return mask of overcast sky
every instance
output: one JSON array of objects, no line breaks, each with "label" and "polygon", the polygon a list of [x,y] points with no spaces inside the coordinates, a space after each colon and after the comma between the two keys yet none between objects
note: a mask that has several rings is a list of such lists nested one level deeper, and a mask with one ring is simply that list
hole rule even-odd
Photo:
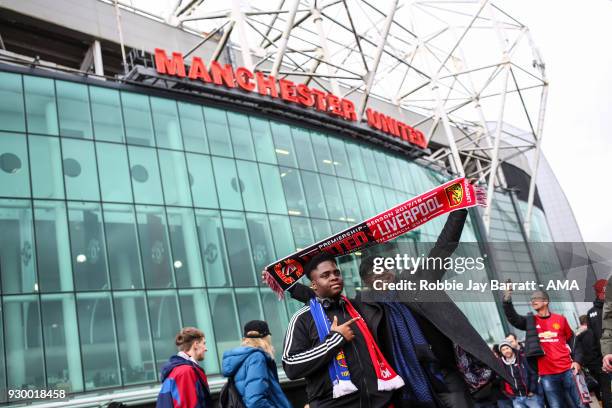
[{"label": "overcast sky", "polygon": [[543,150],[568,198],[581,229],[585,241],[612,241],[612,183],[606,179],[612,175],[612,56],[608,42],[612,37],[612,0],[563,0],[504,0],[495,2],[529,27],[545,61],[550,85],[543,140]]}]

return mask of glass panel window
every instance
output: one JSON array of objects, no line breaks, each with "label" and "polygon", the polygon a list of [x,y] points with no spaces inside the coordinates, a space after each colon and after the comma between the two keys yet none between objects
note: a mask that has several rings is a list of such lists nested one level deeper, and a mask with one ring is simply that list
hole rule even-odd
[{"label": "glass panel window", "polygon": [[251,133],[249,121],[247,115],[231,112],[227,112],[227,115],[234,153],[235,157],[250,160],[255,160],[255,153],[253,145],[253,139]]},{"label": "glass panel window", "polygon": [[32,176],[31,178],[32,182],[33,196],[37,198],[51,198],[60,199],[64,198],[64,186],[62,170],[61,150],[59,139],[50,137],[29,135],[30,165]]},{"label": "glass panel window", "polygon": [[46,387],[40,314],[38,299],[37,295],[22,295],[18,296],[3,296],[4,311],[5,347],[6,366],[8,375],[8,389],[25,389],[24,385],[37,389],[42,389]]},{"label": "glass panel window", "polygon": [[381,184],[381,180],[379,176],[375,162],[374,156],[372,151],[364,146],[359,146],[362,154],[363,162],[362,162],[365,167],[366,175],[368,182],[380,185]]},{"label": "glass panel window", "polygon": [[217,353],[220,360],[224,352],[238,345],[242,337],[242,329],[237,311],[235,299],[230,289],[209,289],[209,296],[211,315],[216,317],[212,321],[216,339]]},{"label": "glass panel window", "polygon": [[156,366],[153,355],[149,323],[148,308],[145,301],[145,294],[141,291],[123,291],[113,293],[117,333],[123,381],[125,385],[157,381]]},{"label": "glass panel window", "polygon": [[298,248],[302,249],[314,243],[314,239],[312,231],[310,224],[309,219],[301,217],[290,217],[291,226],[293,233],[295,243]]},{"label": "glass panel window", "polygon": [[345,221],[345,215],[341,197],[336,178],[331,176],[325,175],[321,175],[322,186],[329,215],[330,219],[336,219],[340,220]]},{"label": "glass panel window", "polygon": [[38,262],[45,267],[39,269],[39,288],[41,292],[73,291],[73,277],[70,244],[66,207],[64,201],[36,201],[34,203],[34,209],[36,240],[36,253]]},{"label": "glass panel window", "polygon": [[365,168],[363,164],[363,160],[361,156],[361,150],[358,144],[351,142],[346,142],[346,149],[349,157],[351,158],[348,163],[350,165],[352,174],[355,179],[361,181],[366,182],[367,180]]},{"label": "glass panel window", "polygon": [[246,216],[250,240],[252,247],[253,257],[253,261],[255,265],[255,270],[257,274],[265,268],[265,266],[277,258],[274,251],[273,243],[268,217],[264,214],[260,214],[248,213]]},{"label": "glass panel window", "polygon": [[264,319],[258,289],[254,288],[235,289],[238,310],[240,327],[242,328],[248,322],[254,320],[260,320]]},{"label": "glass panel window", "polygon": [[254,267],[252,263],[253,255],[251,251],[245,218],[243,213],[224,211],[222,213],[224,232],[226,238],[230,270],[232,274],[233,287],[255,286],[256,284]]},{"label": "glass panel window", "polygon": [[376,211],[377,214],[387,210],[392,207],[386,203],[385,195],[383,189],[379,186],[375,185],[370,185],[373,200]]},{"label": "glass panel window", "polygon": [[98,167],[100,179],[100,186],[103,200],[114,202],[133,202],[132,189],[130,181],[130,172],[126,147],[122,145],[107,143],[96,143],[96,152],[98,160]]},{"label": "glass panel window", "polygon": [[265,319],[269,326],[272,336],[272,343],[276,351],[277,350],[283,350],[283,338],[288,326],[288,322],[287,313],[284,302],[278,301],[276,294],[266,287],[260,289],[260,296],[262,301]]},{"label": "glass panel window", "polygon": [[117,142],[124,142],[125,137],[124,130],[120,96],[119,91],[100,87],[90,87],[91,105],[94,131],[96,140],[101,140]]},{"label": "glass panel window", "polygon": [[175,208],[169,207],[167,210],[170,238],[172,249],[174,270],[178,287],[201,287],[205,286],[203,268],[199,246],[197,229],[195,223],[194,213],[192,209],[182,208]]},{"label": "glass panel window", "polygon": [[391,176],[387,162],[385,158],[385,154],[381,152],[376,150],[377,151],[373,151],[376,166],[381,179],[381,184],[385,186],[389,187],[393,186],[393,179]]},{"label": "glass panel window", "polygon": [[159,98],[155,97],[151,97],[150,99],[153,116],[153,120],[157,144],[160,147],[178,150],[183,150],[183,145],[176,101],[168,99]]},{"label": "glass panel window", "polygon": [[182,102],[178,102],[178,108],[180,121],[183,137],[184,146],[186,151],[191,151],[201,153],[208,153],[209,151],[207,134],[202,109],[199,105],[191,104]]},{"label": "glass panel window", "polygon": [[59,116],[60,135],[72,137],[90,139],[93,137],[88,89],[86,85],[63,81],[56,81],[57,101]]},{"label": "glass panel window", "polygon": [[344,177],[351,178],[352,176],[346,151],[344,141],[336,138],[331,137],[328,139],[333,159],[333,164],[337,175]]},{"label": "glass panel window", "polygon": [[292,137],[289,125],[287,125],[276,122],[270,122],[275,148],[276,156],[278,164],[293,167],[297,167],[296,156],[292,141]]},{"label": "glass panel window", "polygon": [[130,146],[128,149],[131,176],[135,202],[139,203],[156,204],[163,204],[161,184],[158,163],[155,150],[147,148]]},{"label": "glass panel window", "polygon": [[296,151],[300,153],[296,155],[300,168],[308,170],[317,171],[314,154],[310,138],[310,135],[308,131],[304,129],[294,127],[290,130],[293,136],[293,140]]},{"label": "glass panel window", "polygon": [[395,189],[406,192],[407,191],[406,187],[403,182],[403,178],[400,175],[401,171],[398,162],[398,158],[388,155],[384,155],[387,161],[389,171],[392,176],[392,185]]},{"label": "glass panel window", "polygon": [[216,374],[220,372],[216,340],[212,322],[213,320],[210,313],[211,310],[208,301],[206,290],[202,289],[183,289],[179,291],[179,300],[183,323],[184,327],[196,327],[203,331],[205,336],[206,341],[207,351],[203,362],[203,366],[207,374]]},{"label": "glass panel window", "polygon": [[208,107],[204,107],[203,110],[206,123],[207,133],[209,136],[209,143],[211,154],[232,157],[233,155],[232,146],[230,137],[229,128],[227,121],[226,112],[222,110]]},{"label": "glass panel window", "polygon": [[39,77],[25,76],[24,79],[27,119],[27,128],[29,133],[39,133],[53,135],[58,135],[58,121],[55,94],[54,80]]},{"label": "glass panel window", "polygon": [[296,246],[294,242],[290,221],[288,216],[276,215],[269,215],[270,224],[275,227],[272,230],[273,238],[277,259],[287,256],[296,250]]},{"label": "glass panel window", "polygon": [[[11,131],[25,132],[25,124],[24,105],[22,83],[21,75],[10,73],[0,72],[0,129]],[[4,385],[0,379],[0,388]],[[0,397],[1,402],[3,397]]]},{"label": "glass panel window", "polygon": [[164,150],[159,150],[159,160],[163,185],[163,189],[166,205],[175,205],[192,206],[191,194],[189,184],[189,177],[185,161],[184,153]]},{"label": "glass panel window", "polygon": [[335,174],[333,162],[333,159],[331,155],[327,140],[327,136],[321,133],[317,132],[312,132],[311,137],[318,168],[320,172],[333,175]]},{"label": "glass panel window", "polygon": [[305,198],[298,170],[282,167],[280,169],[281,174],[280,174],[287,204],[287,213],[290,215],[297,215],[308,216]]},{"label": "glass panel window", "polygon": [[137,206],[136,209],[139,236],[143,261],[143,268],[145,272],[145,282],[147,288],[162,288],[175,287],[173,272],[172,257],[168,237],[166,217],[163,208],[150,206]]},{"label": "glass panel window", "polygon": [[215,208],[219,206],[210,156],[197,154],[187,153],[186,155],[189,181],[194,204],[196,207]]},{"label": "glass panel window", "polygon": [[265,164],[259,164],[260,171],[267,208],[269,213],[287,214],[287,209],[285,197],[278,167]]},{"label": "glass panel window", "polygon": [[113,204],[107,204],[103,204],[105,232],[107,239],[108,258],[112,288],[117,289],[139,289],[144,287],[143,282],[142,267],[139,246],[139,241],[133,207],[129,205]]},{"label": "glass panel window", "polygon": [[100,198],[98,184],[98,179],[93,142],[69,139],[62,139],[63,169],[67,198],[77,200],[88,200],[99,201]]},{"label": "glass panel window", "polygon": [[0,132],[0,196],[17,197],[29,197],[30,193],[29,172],[27,148],[25,135]]},{"label": "glass panel window", "polygon": [[149,100],[148,96],[126,92],[121,92],[121,96],[126,135],[128,144],[132,144],[148,146],[155,146],[153,132],[153,128]]},{"label": "glass panel window", "polygon": [[319,241],[328,237],[331,236],[331,229],[329,221],[316,219],[311,219],[311,221],[314,237],[314,241]]},{"label": "glass panel window", "polygon": [[91,390],[121,385],[117,345],[117,340],[114,322],[111,297],[109,292],[91,293],[77,293],[77,310],[84,376],[86,390]]},{"label": "glass panel window", "polygon": [[38,291],[38,282],[36,274],[36,263],[34,237],[33,233],[32,212],[29,200],[4,199],[0,201],[0,254],[0,273],[3,293],[29,293]]},{"label": "glass panel window", "polygon": [[273,140],[269,122],[264,119],[254,117],[250,117],[250,125],[257,158],[257,161],[275,164],[277,163]]},{"label": "glass panel window", "polygon": [[245,187],[244,182],[237,176],[234,160],[217,157],[213,157],[212,161],[215,175],[215,180],[219,197],[220,207],[224,209],[243,210],[241,193]]},{"label": "glass panel window", "polygon": [[82,371],[81,356],[79,345],[79,334],[77,324],[76,307],[74,294],[55,294],[41,296],[44,346],[46,351],[45,360],[47,371],[47,389],[65,389],[69,392],[82,392],[84,388]]},{"label": "glass panel window", "polygon": [[76,290],[100,290],[109,288],[109,282],[106,255],[106,244],[104,234],[101,210],[99,204],[89,203],[69,202],[68,207],[68,213],[71,243],[72,261]]},{"label": "glass panel window", "polygon": [[305,195],[308,206],[309,213],[311,217],[328,218],[324,199],[320,181],[317,173],[306,171],[301,171],[301,177],[305,192]]},{"label": "glass panel window", "polygon": [[259,176],[257,163],[238,160],[237,159],[236,164],[242,188],[242,196],[245,208],[248,211],[266,212],[266,208],[262,188],[262,183]]},{"label": "glass panel window", "polygon": [[364,218],[369,218],[377,214],[376,207],[372,198],[372,194],[370,190],[370,186],[365,183],[355,182],[356,190],[357,195]]},{"label": "glass panel window", "polygon": [[154,353],[156,357],[155,366],[160,367],[173,355],[177,352],[176,345],[168,339],[173,339],[182,326],[178,303],[178,297],[176,291],[172,290],[166,290],[164,291],[150,291],[147,293],[152,333],[153,337]]},{"label": "glass panel window", "polygon": [[211,210],[196,210],[196,220],[200,246],[206,279],[208,286],[215,287],[222,287],[231,285],[229,274],[229,263],[227,257],[224,234],[219,212]]},{"label": "glass panel window", "polygon": [[360,204],[356,193],[355,188],[353,181],[345,179],[340,178],[338,180],[340,187],[341,194],[343,199],[345,211],[346,211],[346,220],[351,223],[360,222],[363,217],[360,210]]}]

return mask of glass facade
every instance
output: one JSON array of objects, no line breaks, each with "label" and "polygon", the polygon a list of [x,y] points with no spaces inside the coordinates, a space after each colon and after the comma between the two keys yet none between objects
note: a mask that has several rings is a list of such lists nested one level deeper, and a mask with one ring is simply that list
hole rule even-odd
[{"label": "glass facade", "polygon": [[[444,182],[438,173],[376,147],[259,116],[115,89],[32,76],[0,72],[0,332],[0,388],[48,387],[65,389],[72,393],[157,382],[160,365],[174,352],[173,337],[181,326],[193,325],[205,330],[209,351],[204,365],[209,375],[218,374],[222,352],[239,344],[243,323],[254,318],[269,321],[276,349],[280,351],[287,321],[299,305],[291,300],[278,302],[272,292],[259,281],[260,270],[270,262]],[[444,216],[425,225],[409,239],[434,242],[444,222]],[[340,259],[351,294],[358,279],[356,255]],[[477,327],[490,311],[465,309]],[[478,231],[470,221],[464,231],[463,240],[478,241]]]}]

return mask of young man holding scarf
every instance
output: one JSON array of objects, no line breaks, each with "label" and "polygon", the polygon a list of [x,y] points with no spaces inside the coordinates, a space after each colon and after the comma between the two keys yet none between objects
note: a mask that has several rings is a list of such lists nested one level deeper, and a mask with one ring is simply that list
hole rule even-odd
[{"label": "young man holding scarf", "polygon": [[[471,407],[474,403],[469,391],[481,390],[493,377],[492,370],[508,381],[508,375],[482,338],[454,302],[443,292],[435,292],[436,302],[431,302],[433,293],[415,291],[411,302],[381,302],[363,301],[360,291],[352,301],[360,312],[382,350],[407,385],[394,397],[395,407],[445,407],[464,408]],[[467,210],[457,210],[450,214],[433,248],[428,254],[429,258],[447,258],[456,250],[468,214]],[[393,281],[395,277],[394,271],[386,271],[382,274],[373,274],[373,257],[366,257],[361,263],[359,271],[364,284],[370,288],[374,279]],[[417,271],[414,276],[418,279],[433,281],[441,279],[446,270],[431,268]],[[288,290],[292,297],[306,303],[312,295],[310,288],[298,283]]]},{"label": "young man holding scarf", "polygon": [[366,324],[348,299],[341,295],[343,288],[343,279],[332,255],[321,253],[312,258],[303,270],[311,281],[315,297],[309,299],[308,304],[296,312],[290,321],[285,339],[282,361],[284,370],[290,379],[306,378],[306,386],[310,408],[347,408],[358,407],[379,408],[392,407],[391,401],[394,390],[402,387],[404,383],[385,359]]}]

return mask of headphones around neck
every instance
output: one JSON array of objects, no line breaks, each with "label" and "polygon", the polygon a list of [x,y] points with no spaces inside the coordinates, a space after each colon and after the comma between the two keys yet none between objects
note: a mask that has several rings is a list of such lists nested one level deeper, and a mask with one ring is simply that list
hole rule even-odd
[{"label": "headphones around neck", "polygon": [[343,298],[339,298],[338,300],[334,300],[329,298],[322,298],[316,297],[317,301],[321,304],[324,309],[328,309],[335,303],[336,303],[340,306],[344,306],[345,302]]}]

